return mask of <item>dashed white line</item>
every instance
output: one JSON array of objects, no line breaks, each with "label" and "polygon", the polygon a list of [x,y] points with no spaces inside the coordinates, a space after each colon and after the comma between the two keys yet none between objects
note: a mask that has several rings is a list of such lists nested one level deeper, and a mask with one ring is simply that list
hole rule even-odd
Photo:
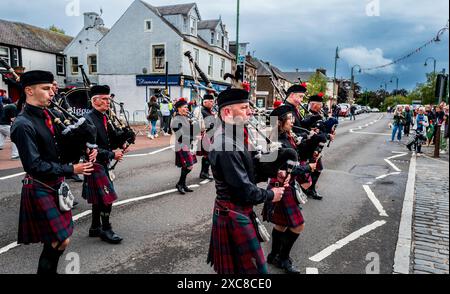
[{"label": "dashed white line", "polygon": [[310,258],[311,261],[316,262],[320,262],[326,258],[331,255],[336,251],[342,248],[351,242],[356,240],[362,236],[386,224],[386,221],[377,221],[372,224],[365,227],[353,233],[341,240],[323,250],[319,253]]},{"label": "dashed white line", "polygon": [[388,215],[384,209],[382,205],[375,195],[371,189],[368,185],[363,185],[363,187],[367,195],[377,209],[381,217],[388,217]]},{"label": "dashed white line", "polygon": [[169,146],[162,149],[151,152],[150,153],[140,154],[126,155],[125,158],[131,158],[142,157],[154,155],[165,151],[173,148],[175,146]]},{"label": "dashed white line", "polygon": [[378,180],[384,179],[385,178],[389,176],[398,175],[402,174],[400,173],[402,172],[395,172],[393,173],[382,175],[376,178]]}]

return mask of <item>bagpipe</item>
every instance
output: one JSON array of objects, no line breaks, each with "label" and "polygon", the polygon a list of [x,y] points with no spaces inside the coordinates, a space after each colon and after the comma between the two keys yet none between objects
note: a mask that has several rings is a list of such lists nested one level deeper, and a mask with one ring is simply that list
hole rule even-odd
[{"label": "bagpipe", "polygon": [[[124,151],[128,149],[130,146],[135,144],[137,135],[130,125],[124,109],[124,103],[118,103],[112,98],[110,99],[111,105],[110,109],[107,111],[108,125],[108,135],[110,142],[110,146],[112,150],[121,149]],[[120,106],[120,114],[123,114],[123,118],[117,116],[117,110],[116,105]],[[114,170],[119,162],[120,161],[116,161],[110,168],[110,170]]]},{"label": "bagpipe", "polygon": [[[282,169],[287,169],[287,161],[298,162],[298,156],[296,151],[292,149],[283,149],[278,142],[274,142],[262,131],[258,121],[255,119],[254,115],[257,114],[267,115],[263,110],[259,110],[250,100],[250,105],[253,114],[246,127],[248,130],[248,137],[255,149],[254,156],[256,178],[257,178],[259,182],[265,181],[269,178],[277,177],[278,171]],[[192,57],[191,53],[188,50],[184,55],[188,58],[191,66],[192,75],[196,84],[195,86],[198,90],[202,88],[211,94],[216,98],[214,112],[219,114],[219,111],[217,103],[218,92],[213,87],[212,83]],[[246,88],[246,84],[239,81],[236,74],[227,73],[224,76],[224,80],[231,79],[234,87],[244,89]],[[266,150],[258,143],[251,130],[251,129],[255,130],[265,141],[266,146]],[[199,75],[207,87],[203,86],[198,80]]]},{"label": "bagpipe", "polygon": [[[84,118],[75,117],[69,108],[69,111],[62,107],[59,103],[52,100],[49,107],[47,108],[53,122],[57,128],[59,130],[55,136],[61,151],[61,160],[65,163],[71,163],[77,160],[79,160],[82,155],[85,155],[86,150],[92,150],[98,148],[96,141],[95,127]],[[0,58],[0,64],[8,70],[15,77],[17,82],[20,82],[20,78],[7,62]]]}]

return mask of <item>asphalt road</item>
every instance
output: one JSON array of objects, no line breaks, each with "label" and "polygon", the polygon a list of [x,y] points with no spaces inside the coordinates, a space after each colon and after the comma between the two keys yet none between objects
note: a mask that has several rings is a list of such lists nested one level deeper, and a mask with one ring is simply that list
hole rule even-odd
[{"label": "asphalt road", "polygon": [[[355,122],[344,121],[338,129],[338,137],[324,153],[325,170],[319,182],[319,190],[326,198],[322,201],[311,200],[302,207],[307,227],[293,248],[292,257],[304,274],[308,268],[316,269],[320,274],[365,274],[368,268],[376,271],[378,263],[380,273],[391,274],[408,172],[410,155],[392,152],[405,152],[405,147],[397,143],[390,143],[388,124],[390,118],[385,114],[363,114]],[[80,272],[84,274],[93,273],[147,274],[162,273],[186,274],[213,273],[212,269],[205,263],[208,250],[215,193],[214,183],[199,183],[199,164],[188,178],[188,184],[195,185],[194,193],[183,196],[172,191],[179,176],[179,171],[174,165],[174,155],[171,149],[148,155],[156,149],[142,151],[118,165],[116,185],[121,200],[132,199],[143,196],[148,198],[113,208],[112,218],[113,228],[125,239],[121,245],[112,246],[87,236],[90,223],[90,215],[77,219],[72,242],[66,253],[76,253],[80,261]],[[20,177],[0,181],[0,273],[35,273],[41,245],[21,246],[7,250],[6,246],[16,241],[20,195]],[[79,198],[81,204],[73,211],[74,216],[89,210],[89,206]],[[59,270],[62,274],[71,261],[61,259]],[[71,184],[76,196],[81,194],[81,184]],[[365,188],[370,190],[378,201],[371,201]],[[271,244],[263,244],[264,250],[268,254]],[[270,267],[270,273],[281,273],[278,269]],[[397,173],[378,180],[375,178],[395,172]],[[399,156],[390,160],[391,164],[384,160],[393,156]],[[341,240],[340,246],[329,247]],[[271,231],[271,225],[265,224]]]}]

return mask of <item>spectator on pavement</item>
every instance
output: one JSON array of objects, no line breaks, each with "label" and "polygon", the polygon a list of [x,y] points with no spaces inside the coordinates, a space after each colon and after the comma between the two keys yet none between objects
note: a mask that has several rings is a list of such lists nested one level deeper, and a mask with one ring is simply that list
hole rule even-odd
[{"label": "spectator on pavement", "polygon": [[409,105],[405,107],[405,118],[406,120],[404,128],[404,135],[408,137],[409,137],[410,133],[411,126],[414,125],[414,115]]},{"label": "spectator on pavement", "polygon": [[155,96],[153,96],[148,104],[148,114],[147,118],[150,123],[149,129],[148,138],[152,140],[158,137],[157,128],[157,123],[159,119],[159,113],[160,107]]},{"label": "spectator on pavement", "polygon": [[395,111],[394,113],[394,117],[392,125],[393,125],[393,129],[391,142],[394,142],[395,138],[396,133],[397,134],[397,138],[399,142],[401,141],[402,137],[403,126],[404,126],[406,121],[405,118],[402,106],[398,106]]},{"label": "spectator on pavement", "polygon": [[160,107],[160,109],[162,117],[162,124],[161,128],[164,136],[169,136],[170,125],[171,117],[172,113],[170,109],[170,101],[169,101],[165,99],[161,102]]},{"label": "spectator on pavement", "polygon": [[413,128],[416,132],[415,140],[413,141],[409,144],[407,146],[410,151],[412,151],[412,145],[414,144],[416,148],[416,150],[418,154],[422,154],[422,150],[421,149],[422,145],[419,141],[424,141],[426,138],[426,130],[429,124],[429,122],[428,118],[425,114],[425,109],[424,107],[420,107],[418,111],[418,114]]},{"label": "spectator on pavement", "polygon": [[356,120],[356,113],[357,107],[354,105],[353,104],[350,108],[350,120]]}]

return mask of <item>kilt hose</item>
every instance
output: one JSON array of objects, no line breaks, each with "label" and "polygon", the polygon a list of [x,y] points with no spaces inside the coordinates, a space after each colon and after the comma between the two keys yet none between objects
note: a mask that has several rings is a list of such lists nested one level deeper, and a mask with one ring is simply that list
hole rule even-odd
[{"label": "kilt hose", "polygon": [[[24,244],[43,243],[50,244],[56,242],[63,242],[72,235],[74,225],[72,219],[72,211],[65,212],[61,211],[59,207],[57,192],[36,182],[32,182],[23,185],[22,189],[19,219],[18,244]],[[61,178],[56,181],[44,183],[57,191],[65,178]],[[28,176],[25,180],[33,181]]]},{"label": "kilt hose", "polygon": [[[263,214],[263,220],[284,227],[292,228],[296,228],[304,224],[304,218],[301,212],[299,205],[296,200],[294,194],[295,190],[292,186],[286,188],[281,201],[276,203],[269,202],[264,203]],[[272,182],[268,187],[269,190],[273,188]]]},{"label": "kilt hose", "polygon": [[253,206],[241,207],[227,201],[216,200],[214,211],[212,232],[211,234],[210,245],[207,262],[212,266],[217,274],[267,274],[268,270],[264,254],[253,223],[251,217],[253,210]]},{"label": "kilt hose", "polygon": [[105,167],[97,163],[94,163],[94,172],[89,176],[85,176],[83,184],[82,197],[90,204],[97,205],[101,204],[110,205],[116,201],[118,197],[115,191],[114,186],[110,179],[107,171]]},{"label": "kilt hose", "polygon": [[175,153],[176,156],[175,161],[176,166],[180,168],[187,169],[193,166],[197,163],[197,159],[196,155],[191,152],[189,147],[185,145],[178,149]]}]

